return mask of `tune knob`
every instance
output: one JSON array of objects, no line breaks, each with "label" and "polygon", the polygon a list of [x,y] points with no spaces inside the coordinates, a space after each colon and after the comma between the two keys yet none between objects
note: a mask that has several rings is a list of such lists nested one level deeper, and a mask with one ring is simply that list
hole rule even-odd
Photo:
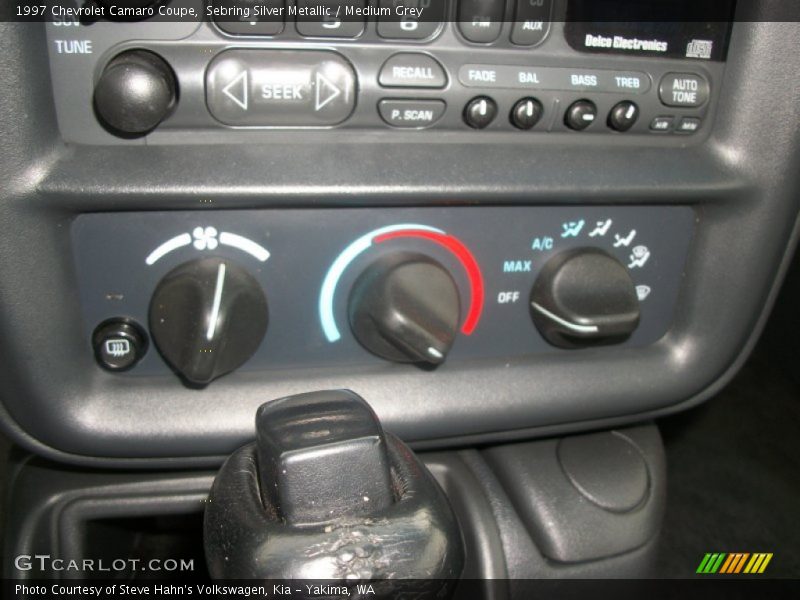
[{"label": "tune knob", "polygon": [[143,50],[131,50],[119,54],[107,64],[95,86],[94,95],[95,110],[100,118],[116,135],[125,136],[143,135],[154,128],[171,113],[177,102],[177,85],[173,71],[165,61],[154,53]]},{"label": "tune knob", "polygon": [[201,386],[237,368],[247,361],[258,348],[266,332],[268,321],[268,308],[266,298],[258,281],[243,268],[229,261],[217,258],[205,258],[184,263],[167,274],[158,284],[150,303],[149,316],[150,332],[156,347],[170,366],[188,383]]},{"label": "tune knob", "polygon": [[394,362],[421,363],[436,366],[443,362],[454,341],[460,319],[460,302],[458,288],[448,271],[436,261],[423,255],[405,253],[382,258],[366,270],[355,282],[349,298],[349,317],[352,330],[360,344],[375,355]]},{"label": "tune knob", "polygon": [[594,248],[579,248],[560,253],[546,263],[534,284],[530,298],[530,308],[533,321],[539,331],[548,342],[556,346],[567,348],[619,343],[627,339],[638,326],[640,315],[639,304],[634,284],[626,268],[617,260],[605,251]]}]

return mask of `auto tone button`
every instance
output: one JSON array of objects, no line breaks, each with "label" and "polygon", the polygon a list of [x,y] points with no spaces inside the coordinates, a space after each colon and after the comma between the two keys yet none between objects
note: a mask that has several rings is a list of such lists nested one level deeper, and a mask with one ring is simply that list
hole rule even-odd
[{"label": "auto tone button", "polygon": [[708,80],[701,75],[692,73],[667,73],[661,80],[659,87],[659,97],[664,105],[674,107],[700,107],[707,101],[710,95],[710,86]]},{"label": "auto tone button", "polygon": [[206,74],[206,96],[208,109],[215,118],[226,125],[241,126],[328,126],[340,123],[350,116],[356,104],[356,75],[348,62],[338,54],[328,51],[252,50],[229,50],[218,55],[210,64]]}]

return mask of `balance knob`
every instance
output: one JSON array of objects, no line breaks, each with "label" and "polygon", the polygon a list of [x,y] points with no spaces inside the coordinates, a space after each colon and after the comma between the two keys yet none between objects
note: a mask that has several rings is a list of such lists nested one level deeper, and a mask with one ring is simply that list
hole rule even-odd
[{"label": "balance knob", "polygon": [[266,298],[260,285],[250,273],[232,262],[216,258],[206,258],[192,261],[179,266],[167,274],[158,284],[151,300],[149,311],[150,333],[157,348],[169,365],[189,384],[202,386],[242,365],[256,352],[265,334],[268,322],[268,308]]},{"label": "balance knob", "polygon": [[553,345],[566,348],[619,343],[628,338],[638,326],[640,315],[639,304],[634,284],[626,268],[616,259],[604,251],[596,248],[579,248],[560,253],[546,263],[534,284],[530,297],[530,309],[534,324],[545,339]]},{"label": "balance knob", "polygon": [[435,260],[420,254],[401,254],[383,258],[366,270],[355,282],[349,298],[349,317],[352,330],[360,344],[375,355],[391,361],[406,363],[420,363],[436,366],[443,362],[454,341],[460,319],[460,302],[458,288],[447,270]]},{"label": "balance knob", "polygon": [[165,61],[154,53],[143,50],[131,50],[119,54],[107,64],[95,86],[94,95],[95,109],[102,122],[110,128],[113,133],[122,137],[130,137],[145,134],[153,129],[173,111],[177,101],[177,85],[173,71]]}]

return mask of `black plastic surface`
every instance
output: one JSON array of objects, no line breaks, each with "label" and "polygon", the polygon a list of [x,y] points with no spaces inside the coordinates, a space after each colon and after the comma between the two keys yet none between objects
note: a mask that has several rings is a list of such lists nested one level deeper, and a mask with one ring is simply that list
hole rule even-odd
[{"label": "black plastic surface", "polygon": [[[17,563],[12,559],[4,561],[2,573],[5,578],[23,580],[67,580],[72,578],[120,576],[129,578],[142,573],[130,573],[130,562],[123,570],[107,571],[67,569],[70,561],[80,566],[85,558],[97,559],[112,548],[110,556],[131,558],[130,549],[119,545],[120,540],[109,534],[101,535],[97,545],[88,545],[93,541],[89,533],[90,523],[111,519],[134,519],[202,515],[214,476],[213,472],[192,472],[148,473],[95,471],[67,468],[15,451],[9,463],[4,487],[9,493],[4,508],[13,518],[5,519],[3,535],[4,557],[50,555],[46,561],[31,560],[29,569],[24,561]],[[194,557],[182,553],[169,556],[163,536],[159,546],[147,558],[190,560]],[[191,577],[204,577],[203,566],[198,560],[193,569],[182,573]],[[188,533],[194,539],[203,539],[199,535]],[[50,559],[64,559],[59,564]],[[202,517],[197,524],[202,528]]]},{"label": "black plastic surface", "polygon": [[618,431],[606,432],[568,438],[496,447],[485,451],[484,456],[502,485],[532,538],[545,556],[560,563],[579,563],[631,552],[655,538],[662,522],[666,498],[666,469],[661,440],[655,426],[644,426]]},{"label": "black plastic surface", "polygon": [[[650,466],[639,448],[627,433],[608,432],[563,438],[559,443],[557,449],[557,459],[565,475],[575,489],[585,498],[600,507],[612,513],[629,513],[650,499],[651,483],[650,469],[656,470],[655,465]],[[649,462],[654,463],[653,456]]]},{"label": "black plastic surface", "polygon": [[[526,527],[524,518],[518,511],[509,494],[478,450],[461,451],[458,456],[472,473],[488,503],[492,517],[496,524],[500,537],[506,564],[510,596],[514,598],[530,598],[530,590],[526,588],[526,580],[537,579],[562,579],[645,578],[653,575],[658,540],[656,536],[641,546],[628,552],[600,559],[577,563],[565,563],[552,560],[546,556]],[[588,533],[582,527],[589,524],[574,522],[570,525],[576,537]],[[549,486],[550,480],[542,478],[542,485]]]}]

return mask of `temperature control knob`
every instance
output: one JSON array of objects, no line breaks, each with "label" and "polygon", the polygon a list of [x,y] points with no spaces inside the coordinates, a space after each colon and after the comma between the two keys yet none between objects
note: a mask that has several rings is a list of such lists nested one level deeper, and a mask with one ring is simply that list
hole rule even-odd
[{"label": "temperature control knob", "polygon": [[420,363],[436,366],[443,362],[454,341],[460,319],[460,302],[458,289],[452,277],[443,266],[431,258],[418,254],[401,254],[383,258],[366,270],[355,282],[349,298],[349,318],[353,333],[362,346],[374,354],[387,360],[406,363]]},{"label": "temperature control knob", "polygon": [[560,253],[546,263],[534,284],[530,298],[531,316],[538,330],[549,343],[564,348],[572,348],[623,342],[637,328],[640,315],[639,304],[634,284],[626,268],[617,260],[605,251],[595,248],[579,248]]},{"label": "temperature control knob", "polygon": [[123,137],[141,135],[145,134],[154,128],[172,112],[177,100],[177,86],[174,73],[164,60],[152,52],[141,50],[130,50],[117,55],[110,61],[101,74],[94,91],[94,103],[96,112],[102,121],[116,134]]},{"label": "temperature control knob", "polygon": [[158,283],[149,307],[149,326],[154,343],[166,361],[189,385],[202,386],[240,366],[249,359],[259,346],[266,332],[268,321],[268,308],[266,298],[258,281],[243,268],[229,261],[217,258],[204,258],[184,263],[170,272]]}]

